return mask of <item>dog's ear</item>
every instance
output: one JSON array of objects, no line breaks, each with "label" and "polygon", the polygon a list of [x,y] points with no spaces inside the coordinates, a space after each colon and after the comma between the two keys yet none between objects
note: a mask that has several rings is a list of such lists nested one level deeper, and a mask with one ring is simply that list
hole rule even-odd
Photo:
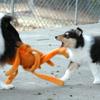
[{"label": "dog's ear", "polygon": [[76,29],[76,33],[80,36],[82,35],[83,31],[81,28],[77,27]]}]

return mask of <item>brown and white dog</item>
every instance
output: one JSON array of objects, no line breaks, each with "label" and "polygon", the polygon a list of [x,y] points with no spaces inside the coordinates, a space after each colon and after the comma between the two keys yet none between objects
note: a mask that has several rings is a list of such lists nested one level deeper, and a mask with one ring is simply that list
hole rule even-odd
[{"label": "brown and white dog", "polygon": [[61,79],[64,81],[70,78],[71,74],[78,68],[80,67],[78,66],[84,65],[89,66],[94,77],[94,79],[93,83],[96,84],[100,84],[100,71],[99,73],[98,68],[100,68],[100,36],[93,36],[85,35],[83,34],[83,30],[79,28],[75,28],[77,29],[73,29],[68,31],[63,34],[62,34],[54,37],[58,40],[62,42],[62,45],[60,46],[68,48],[69,57],[70,59],[70,63],[67,70],[66,71],[64,75]]},{"label": "brown and white dog", "polygon": [[[8,15],[7,15],[0,13],[0,64],[2,67],[7,63],[9,63],[6,61],[9,61],[13,59],[15,57],[17,44],[18,42],[22,42],[20,38],[18,33],[11,23],[12,21],[13,23],[14,18],[12,16]],[[13,85],[7,85],[1,81],[0,82],[0,88],[4,89],[8,89],[13,87]]]}]

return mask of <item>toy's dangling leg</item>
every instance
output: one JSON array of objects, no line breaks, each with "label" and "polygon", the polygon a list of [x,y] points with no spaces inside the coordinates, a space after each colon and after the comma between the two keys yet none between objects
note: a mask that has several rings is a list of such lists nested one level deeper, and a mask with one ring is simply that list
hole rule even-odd
[{"label": "toy's dangling leg", "polygon": [[7,84],[13,83],[12,82],[17,75],[18,73],[18,69],[17,71],[10,75],[9,74],[8,78],[3,82]]},{"label": "toy's dangling leg", "polygon": [[[32,51],[31,51],[32,53],[35,51],[36,52],[41,55],[40,56],[46,55],[40,51],[34,48],[34,49],[32,48]],[[48,60],[47,63],[52,66],[56,65],[51,60]],[[33,52],[32,51],[33,51]]]},{"label": "toy's dangling leg", "polygon": [[55,66],[55,65],[51,60],[47,60],[49,61],[45,62],[51,66]]},{"label": "toy's dangling leg", "polygon": [[15,60],[11,69],[6,72],[6,75],[9,75],[14,73],[18,70],[18,66],[20,63],[19,50],[18,48],[17,50]]},{"label": "toy's dangling leg", "polygon": [[40,56],[44,55],[45,54],[40,51],[34,48],[35,49],[32,48],[33,53],[34,52],[38,52],[36,53],[40,54]]},{"label": "toy's dangling leg", "polygon": [[40,63],[40,55],[38,53],[34,52],[33,51],[35,59],[34,65],[30,68],[32,69],[28,69],[32,72],[34,72],[34,69],[35,71],[38,67],[39,69]]},{"label": "toy's dangling leg", "polygon": [[34,74],[38,77],[45,80],[49,81],[59,86],[63,86],[64,85],[64,81],[61,80],[55,77],[42,74],[35,72],[31,72]]},{"label": "toy's dangling leg", "polygon": [[43,55],[43,57],[41,59],[41,64],[48,61],[49,60],[53,57],[58,54],[61,54],[65,56],[66,57],[68,57],[69,56],[67,52],[66,53],[66,49],[62,47],[63,48],[58,48],[53,50],[49,53],[45,55]]}]

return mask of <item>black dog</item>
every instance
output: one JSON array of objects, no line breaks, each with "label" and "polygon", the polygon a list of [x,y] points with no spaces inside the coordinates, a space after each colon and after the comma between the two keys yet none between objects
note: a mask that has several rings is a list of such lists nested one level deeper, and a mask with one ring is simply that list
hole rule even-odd
[{"label": "black dog", "polygon": [[[21,42],[22,42],[19,36],[19,34],[16,29],[15,29],[11,23],[12,21],[13,23],[14,17],[10,16],[11,15],[6,15],[1,13],[0,16],[0,64],[4,66],[4,64],[6,64],[8,60],[9,60],[9,61],[13,59],[16,53],[16,48],[18,45],[17,44]],[[1,87],[2,88],[8,89],[14,87],[11,85],[7,85],[1,82],[0,81]]]}]

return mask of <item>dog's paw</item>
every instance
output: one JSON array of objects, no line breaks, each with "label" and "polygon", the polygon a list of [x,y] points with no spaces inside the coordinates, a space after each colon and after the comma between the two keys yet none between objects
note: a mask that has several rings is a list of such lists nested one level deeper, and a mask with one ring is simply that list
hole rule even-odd
[{"label": "dog's paw", "polygon": [[11,84],[6,84],[2,82],[0,82],[0,89],[11,89],[16,88]]},{"label": "dog's paw", "polygon": [[62,81],[65,81],[69,79],[70,77],[71,71],[69,69],[65,71],[67,72],[64,74],[65,75],[60,78]]},{"label": "dog's paw", "polygon": [[100,84],[100,80],[95,80],[94,79],[93,84]]},{"label": "dog's paw", "polygon": [[69,76],[64,77],[66,76],[64,76],[60,78],[60,80],[65,81],[69,79]]}]

